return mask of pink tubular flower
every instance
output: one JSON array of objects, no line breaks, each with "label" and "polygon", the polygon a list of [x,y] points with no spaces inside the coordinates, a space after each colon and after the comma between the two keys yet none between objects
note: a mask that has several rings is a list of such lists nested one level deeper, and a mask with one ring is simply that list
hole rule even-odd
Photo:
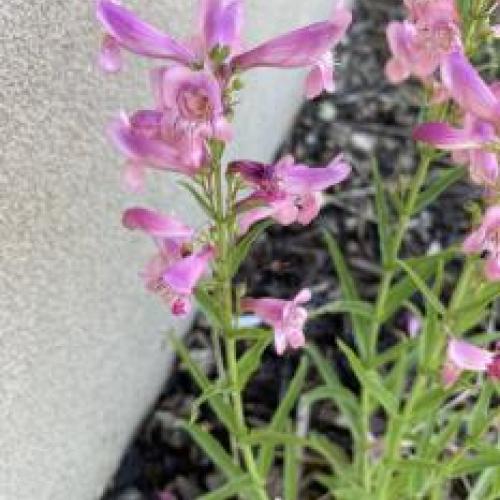
[{"label": "pink tubular flower", "polygon": [[460,50],[461,46],[459,29],[455,23],[448,20],[436,19],[430,24],[414,24],[408,21],[389,23],[386,33],[388,42],[392,55],[386,66],[385,73],[391,83],[398,84],[413,75],[423,80],[427,80],[433,74],[449,53],[455,50]]},{"label": "pink tubular flower", "polygon": [[159,251],[148,263],[142,274],[143,279],[147,290],[160,296],[170,307],[173,314],[179,316],[188,314],[191,309],[191,299],[197,284],[207,270],[209,262],[214,258],[214,249],[208,245],[193,254],[190,249],[194,231],[179,220],[173,217],[163,215],[155,211],[138,207],[127,209],[123,216],[123,225],[127,228],[133,230],[141,230],[153,238]]},{"label": "pink tubular flower", "polygon": [[447,19],[455,22],[459,21],[458,11],[454,0],[404,0],[404,2],[409,11],[412,21],[430,23],[437,19]]},{"label": "pink tubular flower", "polygon": [[486,277],[492,281],[500,281],[500,205],[489,207],[484,216],[481,226],[470,234],[463,243],[463,249],[465,253],[470,254],[478,253],[485,254],[486,259],[485,270]]},{"label": "pink tubular flower", "polygon": [[334,87],[333,76],[333,56],[331,51],[344,35],[352,21],[352,15],[350,11],[340,6],[334,12],[331,20],[317,23],[307,26],[277,37],[233,58],[231,64],[235,71],[242,71],[257,67],[272,67],[285,68],[312,67],[306,82],[306,94],[308,98],[317,97],[323,90],[332,91]]},{"label": "pink tubular flower", "polygon": [[132,230],[140,230],[155,238],[178,240],[190,240],[194,235],[194,230],[183,223],[175,217],[167,216],[155,211],[139,207],[136,207],[125,210],[122,221],[125,227]]},{"label": "pink tubular flower", "polygon": [[307,303],[311,300],[311,293],[309,289],[304,289],[292,300],[286,300],[270,298],[259,298],[261,299],[247,298],[241,300],[241,307],[243,312],[252,312],[258,316],[262,321],[270,326],[274,329],[275,348],[278,355],[282,355],[289,345],[292,349],[297,349],[304,346],[305,340],[303,329],[307,319],[307,310],[300,306]]},{"label": "pink tubular flower", "polygon": [[176,117],[176,127],[188,134],[196,133],[205,137],[215,137],[222,140],[229,140],[231,136],[231,128],[224,115],[224,108],[222,100],[222,90],[218,81],[212,74],[206,71],[194,71],[181,66],[174,66],[169,68],[161,68],[153,70],[152,75],[153,90],[158,109],[166,110]]},{"label": "pink tubular flower", "polygon": [[500,98],[495,94],[494,90],[487,85],[476,70],[468,60],[464,54],[459,51],[455,51],[445,58],[441,67],[441,78],[444,85],[447,89],[452,97],[461,108],[468,112],[485,121],[490,122],[498,126],[500,123]]},{"label": "pink tubular flower", "polygon": [[207,54],[216,47],[230,49],[230,54],[240,50],[241,46],[241,36],[244,16],[243,11],[243,0],[201,0],[199,12],[199,31],[202,35],[202,44],[204,49]]},{"label": "pink tubular flower", "polygon": [[[169,36],[156,28],[140,20],[129,10],[113,0],[101,0],[97,1],[96,15],[98,20],[104,28],[106,34],[103,49],[103,54],[106,50],[106,46],[111,38],[115,41],[115,45],[137,54],[153,58],[168,59],[184,64],[189,65],[195,62],[195,54],[186,46],[179,43]],[[105,62],[107,58],[103,55],[100,62]],[[103,69],[109,69],[108,64],[103,64]],[[119,65],[114,65],[114,71],[119,70]]]},{"label": "pink tubular flower", "polygon": [[204,140],[195,130],[187,134],[176,126],[175,121],[171,115],[154,110],[137,111],[129,118],[123,113],[111,123],[108,129],[108,134],[113,144],[127,159],[127,167],[124,179],[127,186],[133,190],[141,190],[143,183],[144,171],[147,166],[160,170],[167,170],[187,175],[193,175],[206,161],[206,148]]},{"label": "pink tubular flower", "polygon": [[199,281],[207,271],[209,262],[212,260],[215,254],[214,250],[211,246],[207,245],[199,251],[179,260],[167,268],[162,275],[162,281],[171,297],[171,306],[173,315],[185,315],[189,313],[191,309],[191,298]]},{"label": "pink tubular flower", "polygon": [[246,161],[233,162],[229,167],[230,172],[239,174],[251,185],[257,190],[240,204],[243,209],[249,206],[253,208],[242,213],[239,219],[240,229],[244,234],[254,222],[270,217],[285,226],[296,222],[305,225],[309,224],[318,214],[321,206],[321,192],[326,189],[343,181],[350,175],[351,168],[340,156],[336,158],[328,165],[322,168],[311,168],[307,166],[295,164],[293,156],[285,156],[277,164],[269,165]]},{"label": "pink tubular flower", "polygon": [[456,162],[468,165],[472,181],[486,187],[492,187],[496,185],[499,173],[498,155],[489,148],[499,141],[493,125],[477,118],[470,114],[466,114],[464,121],[464,128],[453,128],[446,123],[436,122],[425,123],[416,128],[413,134],[414,139],[430,144],[435,147],[453,153],[453,158]]},{"label": "pink tubular flower", "polygon": [[454,338],[451,338],[448,343],[447,356],[442,373],[443,382],[445,386],[450,387],[456,382],[463,371],[487,372],[492,379],[500,380],[500,357],[493,352],[478,347],[468,342]]}]

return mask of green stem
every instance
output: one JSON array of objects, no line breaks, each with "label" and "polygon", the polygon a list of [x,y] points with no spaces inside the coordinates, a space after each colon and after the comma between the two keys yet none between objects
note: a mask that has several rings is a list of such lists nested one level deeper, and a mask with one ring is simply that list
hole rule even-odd
[{"label": "green stem", "polygon": [[[215,197],[217,241],[217,264],[216,268],[217,292],[221,302],[223,323],[230,329],[233,322],[233,313],[232,278],[229,266],[230,247],[235,239],[231,210],[233,205],[225,198],[231,196],[230,189],[225,193],[224,174],[221,162],[222,150],[218,154],[214,154],[213,172],[216,188],[214,193]],[[238,436],[245,436],[248,432],[245,421],[243,405],[239,380],[238,365],[236,347],[236,340],[232,338],[225,331],[226,335],[222,335],[225,346],[227,369],[227,374],[231,389],[231,397],[238,429]],[[255,458],[250,445],[238,441],[238,437],[231,436],[241,451],[246,469],[253,481],[256,500],[268,500],[264,482],[259,474]],[[234,446],[234,451],[238,450]]]},{"label": "green stem", "polygon": [[[418,197],[427,177],[428,171],[434,155],[426,149],[422,156],[403,209],[392,244],[389,267],[385,271],[379,289],[376,303],[374,319],[369,332],[370,348],[369,356],[371,361],[376,357],[378,340],[382,323],[382,319],[391,285],[396,273],[396,267],[395,262],[399,255],[407,229],[414,212]],[[371,473],[368,453],[369,443],[369,432],[371,405],[369,395],[365,389],[362,394],[362,404],[363,420],[362,418],[364,444],[363,449],[363,474],[365,489],[371,487]],[[385,472],[383,484],[389,479],[392,472],[389,467]],[[381,495],[386,494],[382,490]]]}]

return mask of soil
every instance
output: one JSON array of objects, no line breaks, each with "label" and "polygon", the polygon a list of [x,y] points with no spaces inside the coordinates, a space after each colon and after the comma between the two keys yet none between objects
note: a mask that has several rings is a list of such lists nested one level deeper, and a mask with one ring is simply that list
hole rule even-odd
[{"label": "soil", "polygon": [[[320,306],[339,297],[338,283],[322,238],[322,228],[328,228],[335,235],[343,248],[365,298],[370,299],[375,295],[380,262],[373,206],[373,190],[370,180],[372,159],[376,157],[386,183],[396,185],[411,174],[416,162],[415,144],[410,138],[419,108],[420,91],[418,85],[412,82],[396,87],[390,85],[384,77],[383,68],[388,56],[384,28],[389,20],[403,17],[400,0],[365,0],[358,2],[354,14],[355,21],[347,39],[338,52],[338,87],[336,93],[323,96],[304,105],[278,155],[292,153],[299,162],[322,166],[342,151],[355,169],[351,179],[340,188],[330,192],[320,218],[308,227],[272,227],[260,238],[235,281],[247,284],[249,295],[290,298],[302,287],[310,287],[314,295],[312,306]],[[121,466],[102,500],[157,500],[157,491],[168,489],[177,499],[191,500],[221,484],[221,478],[210,462],[186,434],[174,427],[176,418],[189,418],[192,404],[199,393],[187,374],[177,362],[155,407],[144,421],[124,457]],[[438,250],[460,240],[470,224],[464,206],[479,196],[465,181],[457,184],[414,221],[403,250],[404,254],[420,255],[430,250]],[[268,421],[294,371],[299,356],[293,353],[279,359],[269,348],[264,356],[263,365],[245,392],[245,411],[251,424],[258,425]],[[316,343],[336,367],[344,383],[356,391],[356,382],[336,347],[336,337],[352,342],[349,322],[338,315],[322,317],[307,326],[307,340]],[[352,444],[338,423],[338,413],[331,404],[317,405],[311,419],[312,426],[348,450]],[[209,376],[215,371],[206,322],[200,316],[185,340],[192,354],[201,362]],[[314,467],[306,465],[301,500],[321,498],[325,491],[308,479],[308,470]],[[224,441],[226,437],[221,426],[204,406],[198,420]],[[396,342],[390,326],[381,341],[385,346]],[[375,434],[382,432],[384,423],[375,419],[372,426]],[[279,482],[271,480],[271,486],[279,497]],[[308,386],[313,387],[317,382],[311,370]],[[398,327],[401,319],[397,317],[393,326]],[[279,478],[278,469],[272,473]]]}]

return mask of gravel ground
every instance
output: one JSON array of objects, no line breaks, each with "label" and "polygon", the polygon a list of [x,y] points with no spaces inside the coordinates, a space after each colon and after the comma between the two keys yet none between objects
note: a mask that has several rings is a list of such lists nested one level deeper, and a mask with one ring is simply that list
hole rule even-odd
[{"label": "gravel ground", "polygon": [[[415,145],[409,138],[418,110],[419,86],[411,83],[396,88],[386,82],[382,70],[387,57],[384,27],[390,19],[402,18],[401,0],[362,0],[355,11],[355,21],[347,40],[338,53],[338,89],[335,94],[321,97],[303,106],[280,154],[291,153],[301,162],[317,165],[325,164],[341,150],[356,169],[350,181],[342,185],[341,190],[331,192],[321,217],[309,227],[272,228],[260,239],[237,277],[237,282],[247,282],[249,295],[289,297],[302,287],[310,287],[314,293],[314,307],[339,298],[339,288],[320,232],[325,226],[336,235],[361,286],[364,296],[369,299],[374,296],[380,270],[370,175],[372,158],[377,158],[386,184],[396,187],[408,177],[415,165]],[[177,363],[157,405],[141,426],[103,500],[156,500],[155,491],[167,487],[178,499],[190,500],[219,484],[221,479],[210,462],[183,432],[172,428],[176,417],[189,417],[191,404],[197,396],[197,391],[186,372]],[[469,223],[463,208],[467,201],[477,198],[478,193],[465,183],[458,183],[415,221],[403,250],[405,254],[418,254],[445,247],[461,238]],[[263,365],[245,393],[245,409],[251,423],[257,425],[268,420],[296,366],[297,356],[293,354],[277,359],[270,348],[264,357]],[[349,323],[339,316],[327,316],[309,325],[307,332],[308,339],[318,344],[337,367],[344,382],[356,391],[356,384],[334,343],[337,336],[350,340]],[[312,426],[349,450],[350,440],[336,423],[339,417],[331,404],[318,405],[312,417]],[[192,354],[202,362],[207,372],[212,375],[215,369],[205,322],[200,316],[186,339]],[[315,468],[313,462],[307,465],[301,500],[316,499],[325,493],[317,486],[307,481],[307,470]],[[199,420],[224,441],[224,432],[207,409],[203,409]],[[393,343],[396,339],[389,328],[382,342]],[[383,422],[374,421],[374,432],[383,427]],[[312,387],[317,381],[312,377],[307,383]]]}]

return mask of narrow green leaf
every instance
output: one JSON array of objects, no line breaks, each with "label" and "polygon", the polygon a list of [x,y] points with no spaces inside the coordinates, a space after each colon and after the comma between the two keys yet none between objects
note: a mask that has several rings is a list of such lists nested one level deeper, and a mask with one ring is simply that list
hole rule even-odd
[{"label": "narrow green leaf", "polygon": [[330,399],[336,403],[350,428],[356,441],[361,438],[361,410],[357,399],[352,392],[347,389],[340,381],[333,369],[331,363],[327,361],[317,348],[311,344],[307,344],[305,348],[306,352],[311,358],[319,372],[324,382],[327,386],[330,392]]},{"label": "narrow green leaf", "polygon": [[377,217],[377,224],[378,228],[380,252],[382,257],[382,263],[386,266],[390,258],[391,238],[391,226],[388,202],[386,196],[383,182],[376,159],[372,163],[372,168],[375,187],[375,210]]},{"label": "narrow green leaf", "polygon": [[203,210],[211,219],[215,219],[215,214],[208,201],[205,196],[198,192],[194,186],[188,182],[184,181],[179,181],[178,184],[188,191],[195,199],[199,205]]},{"label": "narrow green leaf", "polygon": [[243,475],[243,471],[239,467],[234,464],[232,457],[228,454],[217,440],[209,433],[196,424],[181,421],[180,426],[187,431],[193,439],[204,451],[211,459],[214,463],[226,476],[230,480]]},{"label": "narrow green leaf", "polygon": [[440,407],[448,392],[441,386],[428,390],[418,398],[413,407],[410,418],[410,422],[419,422],[420,420],[424,420],[430,416]]},{"label": "narrow green leaf", "polygon": [[[284,397],[278,407],[267,429],[271,431],[277,432],[283,429],[287,420],[289,414],[298,399],[306,377],[309,365],[307,358],[303,357]],[[273,461],[274,453],[274,446],[266,442],[261,448],[258,460],[258,465],[259,471],[262,477],[266,477]]]},{"label": "narrow green leaf", "polygon": [[489,420],[488,410],[489,410],[491,398],[494,396],[495,390],[492,384],[489,380],[485,380],[482,386],[479,397],[474,406],[470,415],[470,419],[468,425],[469,435],[473,438],[481,436]]},{"label": "narrow green leaf", "polygon": [[445,191],[454,184],[464,178],[466,173],[466,167],[451,167],[441,171],[437,176],[436,180],[426,189],[420,193],[416,203],[414,213],[419,213],[427,206],[432,203]]},{"label": "narrow green leaf", "polygon": [[230,257],[230,268],[231,276],[234,276],[247,256],[252,246],[258,238],[266,229],[272,225],[272,221],[268,220],[263,221],[254,225],[250,231],[242,238],[231,252]]},{"label": "narrow green leaf", "polygon": [[407,264],[401,260],[397,260],[398,265],[405,271],[418,289],[426,299],[431,306],[440,314],[443,316],[446,315],[446,310],[434,293],[427,285],[423,279]]},{"label": "narrow green leaf", "polygon": [[198,500],[225,500],[236,496],[247,489],[252,487],[253,483],[251,477],[245,474],[236,477],[225,484],[216,490],[206,494],[199,497],[198,496]]},{"label": "narrow green leaf", "polygon": [[[360,297],[355,285],[354,279],[348,269],[347,265],[337,242],[327,230],[324,230],[323,233],[326,244],[338,275],[343,296],[346,301],[355,302],[360,302]],[[351,314],[356,343],[363,359],[367,358],[369,351],[368,321],[358,314]]]},{"label": "narrow green leaf", "polygon": [[[189,352],[181,340],[176,337],[175,333],[170,333],[170,339],[174,348],[182,362],[202,392],[207,393],[214,390],[214,387],[205,375],[191,357]],[[232,433],[237,434],[238,427],[236,424],[232,408],[224,401],[220,394],[215,394],[208,399],[208,403],[220,420],[228,429]]]},{"label": "narrow green leaf", "polygon": [[492,467],[488,468],[482,472],[477,480],[474,485],[468,496],[468,500],[481,500],[490,499],[492,500],[496,497],[489,497],[488,494],[489,490],[494,495],[500,494],[500,489],[494,490],[494,484],[495,480],[500,474],[500,466],[498,467]]},{"label": "narrow green leaf", "polygon": [[344,480],[351,482],[352,470],[349,458],[343,448],[329,440],[324,436],[317,433],[311,433],[308,440],[309,447],[311,448],[321,455],[327,460],[331,467],[337,474],[341,474]]},{"label": "narrow green leaf", "polygon": [[352,350],[345,344],[339,340],[338,343],[340,348],[348,358],[349,364],[359,381],[372,396],[377,401],[381,404],[392,417],[398,418],[398,402],[394,395],[386,389],[376,371],[365,368],[360,360]]},{"label": "narrow green leaf", "polygon": [[[382,322],[384,322],[391,318],[416,291],[417,288],[412,279],[408,275],[400,280],[397,284],[393,285],[389,291],[382,317]],[[431,258],[427,258],[418,262],[414,262],[410,264],[415,273],[423,280],[427,280],[435,273],[438,262],[437,260]]]},{"label": "narrow green leaf", "polygon": [[308,318],[313,319],[328,314],[338,314],[349,313],[353,315],[360,316],[369,319],[373,318],[374,311],[372,305],[363,301],[355,301],[340,300],[323,305],[317,309],[309,312]]},{"label": "narrow green leaf", "polygon": [[238,328],[232,330],[228,332],[228,336],[237,340],[257,340],[255,341],[270,339],[268,340],[272,340],[272,333],[269,329],[261,328]]},{"label": "narrow green leaf", "polygon": [[220,312],[220,307],[214,298],[202,287],[198,287],[195,293],[195,297],[198,305],[207,318],[210,323],[214,328],[225,329],[224,322]]},{"label": "narrow green leaf", "polygon": [[[290,443],[285,445],[284,454],[283,477],[283,488],[284,500],[299,500],[299,455],[301,447],[295,444]],[[293,432],[293,427],[289,425],[288,431]]]},{"label": "narrow green leaf", "polygon": [[266,338],[261,338],[249,349],[245,353],[238,362],[238,382],[240,386],[240,390],[243,390],[250,379],[260,366],[262,356],[265,350],[271,342],[271,337],[269,336]]},{"label": "narrow green leaf", "polygon": [[451,460],[452,463],[448,465],[446,472],[448,477],[454,477],[481,472],[487,467],[498,466],[500,465],[500,450],[496,449],[487,450],[483,451],[475,456],[465,457],[458,460]]}]

